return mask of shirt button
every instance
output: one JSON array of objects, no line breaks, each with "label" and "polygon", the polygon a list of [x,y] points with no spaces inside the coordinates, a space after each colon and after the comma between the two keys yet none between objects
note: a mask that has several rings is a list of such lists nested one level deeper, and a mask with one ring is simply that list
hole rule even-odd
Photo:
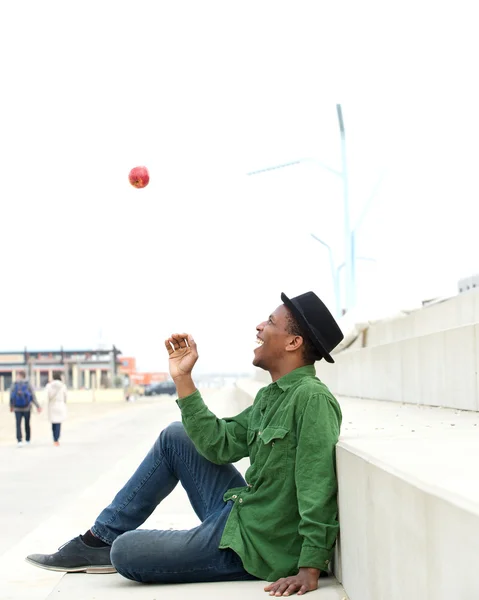
[{"label": "shirt button", "polygon": [[330,561],[328,560],[326,560],[325,563],[327,565],[329,565]]},{"label": "shirt button", "polygon": [[237,499],[238,496],[237,495],[233,495],[232,498],[233,499]]},{"label": "shirt button", "polygon": [[243,499],[241,497],[239,500],[239,503],[243,503]]}]

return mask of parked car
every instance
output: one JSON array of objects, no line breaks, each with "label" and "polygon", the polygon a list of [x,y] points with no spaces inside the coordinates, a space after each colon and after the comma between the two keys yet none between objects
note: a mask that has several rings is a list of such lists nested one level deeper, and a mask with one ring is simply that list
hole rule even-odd
[{"label": "parked car", "polygon": [[176,387],[173,381],[165,381],[149,384],[145,389],[145,396],[151,396],[163,394],[176,395],[177,391],[176,392]]}]

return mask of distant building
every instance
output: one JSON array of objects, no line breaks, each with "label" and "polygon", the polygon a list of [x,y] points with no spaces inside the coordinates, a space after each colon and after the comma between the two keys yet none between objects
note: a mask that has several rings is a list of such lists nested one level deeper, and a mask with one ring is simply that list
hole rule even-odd
[{"label": "distant building", "polygon": [[103,387],[113,387],[117,385],[116,379],[119,371],[121,351],[114,346],[110,349],[72,350],[29,350],[25,348],[23,351],[0,352],[0,387],[3,379],[3,389],[9,389],[16,376],[16,372],[20,370],[25,371],[32,385],[36,388],[44,387],[52,378],[53,370],[62,372],[64,381],[69,388],[76,389],[87,389]]},{"label": "distant building", "polygon": [[458,290],[460,294],[468,291],[474,289],[479,289],[479,273],[466,278],[460,279],[458,283]]},{"label": "distant building", "polygon": [[119,368],[118,372],[127,378],[127,382],[132,385],[138,385],[143,386],[159,382],[165,381],[169,378],[169,374],[165,372],[137,372],[136,359],[133,357],[127,357],[121,356],[119,360]]}]

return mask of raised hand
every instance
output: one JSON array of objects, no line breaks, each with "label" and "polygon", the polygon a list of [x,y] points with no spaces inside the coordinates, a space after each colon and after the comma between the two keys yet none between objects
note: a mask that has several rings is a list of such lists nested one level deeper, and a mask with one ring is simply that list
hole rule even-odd
[{"label": "raised hand", "polygon": [[175,380],[184,376],[190,376],[193,368],[198,358],[197,346],[193,338],[190,334],[182,333],[181,334],[175,333],[164,342],[169,355],[169,369],[172,379]]}]

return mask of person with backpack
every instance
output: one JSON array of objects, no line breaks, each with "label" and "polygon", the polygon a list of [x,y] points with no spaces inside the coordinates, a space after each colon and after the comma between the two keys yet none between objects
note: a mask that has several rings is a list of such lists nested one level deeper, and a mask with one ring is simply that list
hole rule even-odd
[{"label": "person with backpack", "polygon": [[33,389],[27,380],[24,370],[17,372],[17,379],[11,388],[10,393],[10,411],[15,413],[16,423],[16,431],[18,446],[22,447],[23,445],[21,424],[23,419],[25,420],[25,438],[26,444],[30,443],[31,434],[30,419],[32,405],[33,403],[36,407],[39,414],[42,410],[37,400]]}]

